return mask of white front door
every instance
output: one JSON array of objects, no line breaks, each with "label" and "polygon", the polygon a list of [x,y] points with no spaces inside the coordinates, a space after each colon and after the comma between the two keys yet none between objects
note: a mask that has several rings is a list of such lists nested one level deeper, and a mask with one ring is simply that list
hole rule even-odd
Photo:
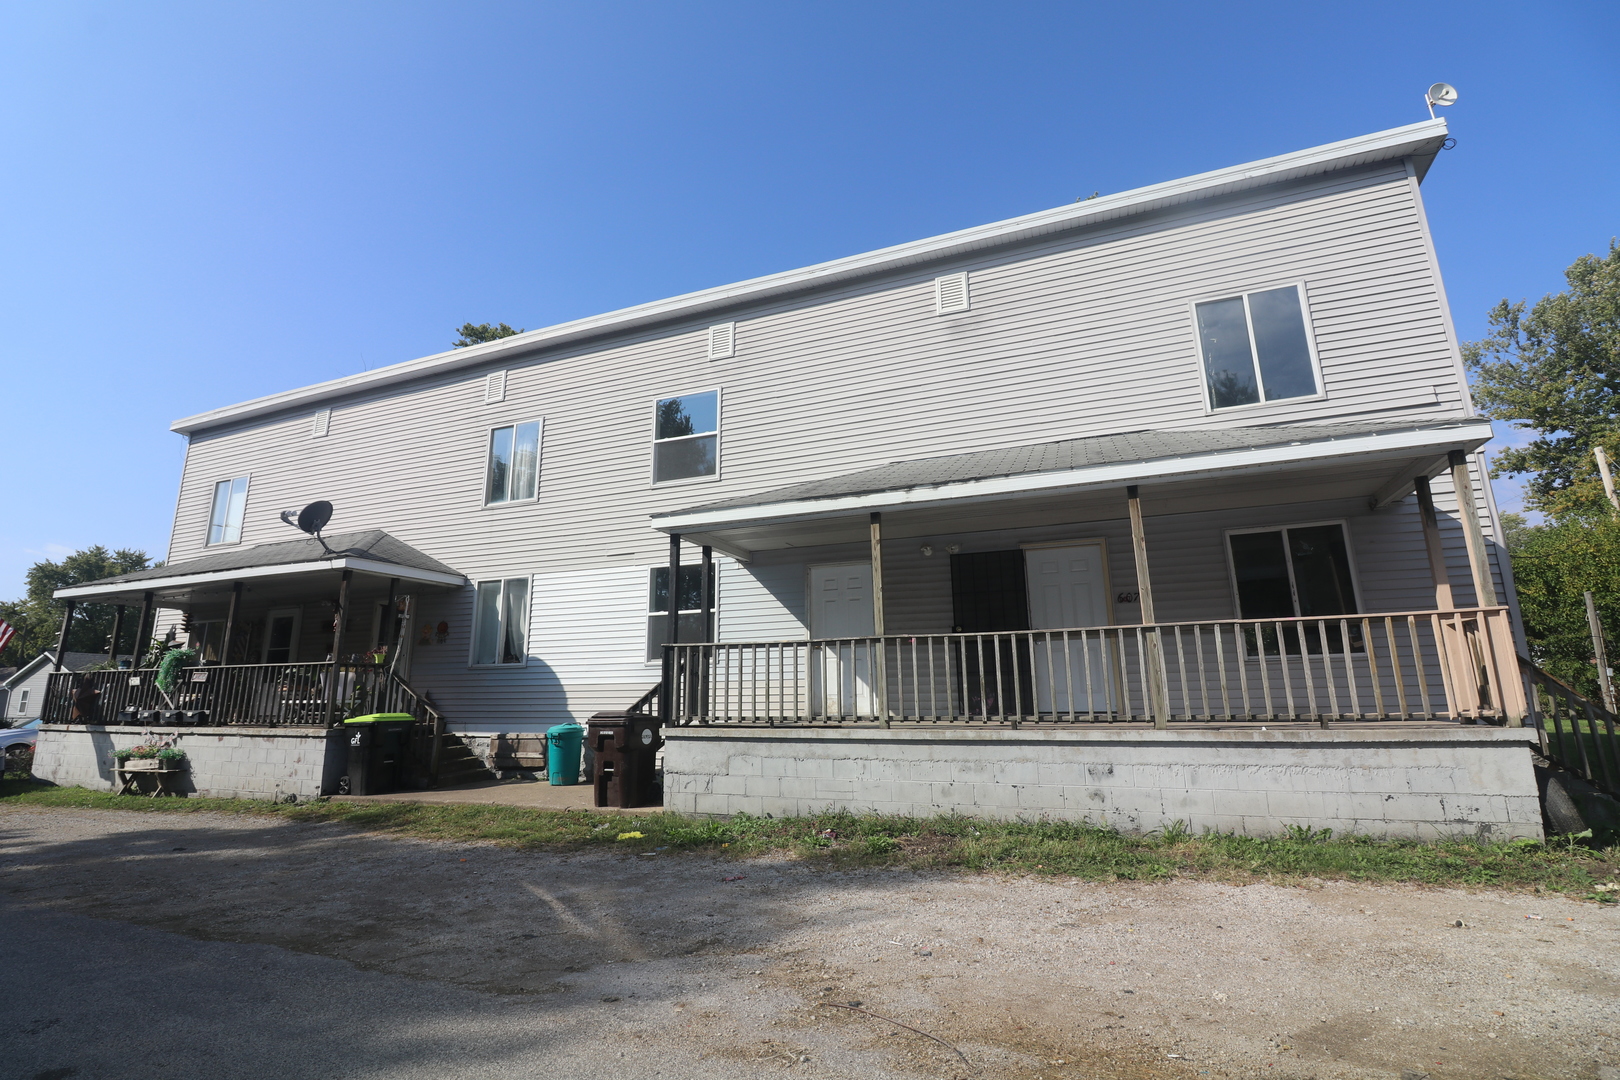
[{"label": "white front door", "polygon": [[870,563],[811,566],[808,579],[811,639],[812,709],[818,715],[874,715],[876,706],[871,677],[876,644],[868,641],[875,631]]},{"label": "white front door", "polygon": [[[1100,543],[1026,547],[1025,557],[1031,625],[1033,630],[1066,630],[1107,625],[1109,621],[1105,552]],[[1114,649],[1098,635],[1076,635],[1037,637],[1033,644],[1035,676],[1038,705],[1042,712],[1089,712],[1109,709]]]}]

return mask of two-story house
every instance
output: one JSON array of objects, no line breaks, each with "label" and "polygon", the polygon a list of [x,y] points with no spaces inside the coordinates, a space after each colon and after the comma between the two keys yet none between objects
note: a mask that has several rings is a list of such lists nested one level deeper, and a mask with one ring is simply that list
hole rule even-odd
[{"label": "two-story house", "polygon": [[[71,600],[125,605],[140,636],[175,628],[210,664],[189,698],[213,722],[322,724],[386,696],[371,668],[428,696],[450,732],[529,731],[629,705],[660,686],[672,807],[715,813],[845,804],[916,808],[980,805],[922,779],[909,795],[789,774],[837,738],[1001,738],[1190,737],[1191,728],[1343,741],[1388,721],[1473,745],[1508,735],[1528,711],[1514,646],[1514,594],[1480,453],[1491,429],[1473,410],[1419,189],[1448,134],[1433,120],[526,333],[209,411],[173,423],[189,442],[166,566],[60,592]],[[295,533],[281,516],[322,499],[335,509],[321,539]],[[103,699],[103,720],[149,691],[136,675]],[[777,776],[739,742],[785,738]],[[1525,764],[1513,784],[1518,803],[1489,819],[1512,832],[1523,817]],[[1171,815],[1247,827],[1212,808]],[[1042,797],[1039,812],[1087,811]]]}]

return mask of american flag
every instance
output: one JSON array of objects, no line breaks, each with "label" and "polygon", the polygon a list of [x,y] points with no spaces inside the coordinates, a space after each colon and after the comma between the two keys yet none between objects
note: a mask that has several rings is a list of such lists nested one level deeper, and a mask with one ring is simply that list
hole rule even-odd
[{"label": "american flag", "polygon": [[3,620],[0,620],[0,651],[3,651],[15,633],[15,628]]}]

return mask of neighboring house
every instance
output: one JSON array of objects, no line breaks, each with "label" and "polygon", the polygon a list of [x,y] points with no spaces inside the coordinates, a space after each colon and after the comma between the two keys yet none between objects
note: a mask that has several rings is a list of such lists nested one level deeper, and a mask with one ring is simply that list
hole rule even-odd
[{"label": "neighboring house", "polygon": [[[5,695],[5,720],[7,726],[16,726],[41,717],[48,680],[55,667],[55,650],[46,650],[34,659],[18,668],[0,685]],[[60,670],[77,673],[106,664],[109,657],[103,653],[66,652]]]},{"label": "neighboring house", "polygon": [[[159,608],[159,631],[177,625],[210,662],[308,663],[362,656],[391,640],[403,612],[396,670],[432,698],[453,731],[528,731],[632,704],[675,667],[663,707],[675,722],[695,719],[794,724],[856,719],[1151,720],[1394,718],[1514,720],[1525,712],[1514,659],[1514,592],[1480,451],[1492,432],[1471,401],[1419,188],[1448,135],[1437,119],[506,338],[202,413],[172,425],[189,442],[166,566],[59,591],[60,598]],[[325,542],[298,537],[278,517],[318,499],[336,506]],[[769,805],[692,801],[681,808],[717,811]],[[683,642],[665,661],[672,603]],[[1327,619],[1260,629],[1239,619]],[[339,589],[347,614],[334,641]]]}]

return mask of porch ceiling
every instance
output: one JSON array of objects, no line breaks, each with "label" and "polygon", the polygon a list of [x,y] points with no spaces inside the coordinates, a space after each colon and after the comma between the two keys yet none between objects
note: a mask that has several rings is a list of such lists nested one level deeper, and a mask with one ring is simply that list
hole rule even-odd
[{"label": "porch ceiling", "polygon": [[883,511],[886,538],[933,536],[975,529],[1114,519],[1125,516],[1121,487],[1138,483],[1153,516],[1295,502],[1358,498],[1380,506],[1410,492],[1413,478],[1440,470],[1450,449],[1475,450],[1492,437],[1488,420],[1464,420],[1362,425],[1295,425],[1260,428],[1150,432],[1072,440],[901,463],[652,517],[653,527],[745,557],[751,551],[862,542],[868,538],[868,512]]},{"label": "porch ceiling", "polygon": [[328,537],[324,546],[314,538],[271,544],[223,549],[197,558],[55,591],[56,598],[105,603],[138,604],[149,590],[159,606],[189,606],[231,593],[234,582],[243,582],[258,602],[289,602],[335,595],[344,569],[352,571],[354,580],[400,578],[402,588],[419,589],[463,588],[468,581],[456,571],[378,529]]}]

